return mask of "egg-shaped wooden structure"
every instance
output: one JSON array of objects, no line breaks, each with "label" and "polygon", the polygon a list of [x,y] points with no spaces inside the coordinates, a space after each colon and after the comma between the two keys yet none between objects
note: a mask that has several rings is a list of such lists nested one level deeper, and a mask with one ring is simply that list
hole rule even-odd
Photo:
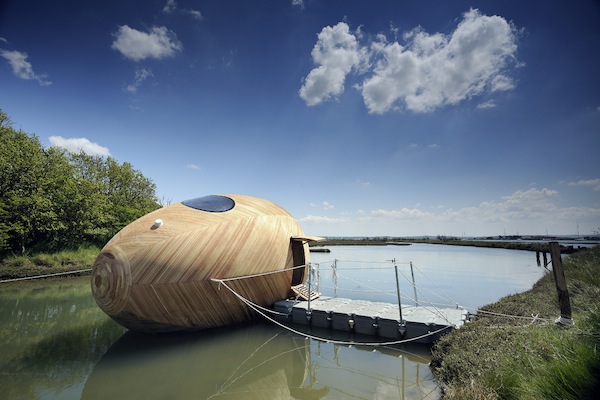
[{"label": "egg-shaped wooden structure", "polygon": [[227,281],[227,285],[240,295],[261,306],[268,306],[288,296],[291,286],[301,283],[305,278],[309,255],[307,242],[318,238],[306,237],[297,221],[281,207],[267,200],[243,195],[211,195],[167,206],[145,215],[124,228],[106,244],[93,265],[91,277],[92,294],[100,308],[113,319],[131,330],[145,332],[162,332],[204,329],[240,323],[255,317],[255,313],[231,292],[212,279],[240,278]]}]

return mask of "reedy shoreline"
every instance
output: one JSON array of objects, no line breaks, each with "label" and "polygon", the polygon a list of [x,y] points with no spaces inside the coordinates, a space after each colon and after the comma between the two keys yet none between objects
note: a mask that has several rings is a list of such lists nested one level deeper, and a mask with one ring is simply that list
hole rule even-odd
[{"label": "reedy shoreline", "polygon": [[475,320],[441,338],[432,349],[433,356],[431,367],[443,391],[443,398],[452,400],[499,399],[596,399],[600,393],[600,356],[597,352],[600,340],[600,246],[564,258],[563,262],[575,325],[571,327],[561,327],[554,322],[560,314],[555,284],[551,272],[544,275],[530,290],[503,298],[481,309],[495,314],[479,312]]}]

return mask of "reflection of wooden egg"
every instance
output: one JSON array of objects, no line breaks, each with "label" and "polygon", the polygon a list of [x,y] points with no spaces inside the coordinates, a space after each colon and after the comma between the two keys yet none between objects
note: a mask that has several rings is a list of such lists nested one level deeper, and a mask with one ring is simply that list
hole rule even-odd
[{"label": "reflection of wooden egg", "polygon": [[242,195],[220,195],[203,197],[164,207],[140,218],[124,228],[109,241],[98,256],[92,269],[91,284],[93,296],[101,309],[119,323],[132,330],[148,332],[160,332],[184,330],[197,330],[243,322],[255,316],[253,312],[229,291],[210,279],[245,278],[227,281],[227,285],[244,297],[262,306],[269,306],[276,301],[286,298],[291,286],[303,282],[306,268],[291,269],[308,263],[308,246],[301,227],[288,212],[270,201]]}]

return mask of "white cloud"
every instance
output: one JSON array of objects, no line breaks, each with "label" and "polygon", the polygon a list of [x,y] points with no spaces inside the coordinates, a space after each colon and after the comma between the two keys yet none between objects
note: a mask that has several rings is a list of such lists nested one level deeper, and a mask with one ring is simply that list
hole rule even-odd
[{"label": "white cloud", "polygon": [[[503,75],[497,75],[492,78],[490,83],[491,87],[491,92],[502,91],[506,91],[514,89],[515,87],[514,81],[510,78]],[[516,51],[516,46],[515,49]]]},{"label": "white cloud", "polygon": [[324,210],[329,210],[334,209],[334,205],[326,201],[323,201],[323,202],[319,204],[315,203],[310,203],[310,206],[315,208],[318,207],[322,208]]},{"label": "white cloud", "polygon": [[[524,191],[517,191],[510,195],[502,197],[500,201],[487,201],[473,207],[466,207],[456,210],[451,209],[439,210],[435,213],[423,211],[417,208],[403,208],[399,210],[375,210],[370,212],[370,216],[389,218],[399,220],[421,219],[439,225],[449,222],[459,223],[465,227],[477,224],[508,223],[512,224],[525,223],[532,220],[545,220],[549,222],[567,215],[572,215],[574,209],[560,209],[553,200],[558,197],[558,191],[544,188],[540,190],[535,188]],[[595,212],[600,213],[600,209]]]},{"label": "white cloud", "polygon": [[160,59],[174,56],[176,52],[183,49],[181,42],[177,39],[176,34],[165,27],[152,27],[149,32],[144,32],[131,28],[127,24],[119,27],[118,31],[115,35],[115,39],[112,44],[111,48],[118,51],[125,57],[134,61],[139,61],[148,58],[153,58]]},{"label": "white cloud", "polygon": [[46,80],[47,76],[43,74],[42,75],[36,74],[33,70],[32,64],[27,60],[28,56],[26,53],[17,51],[0,50],[0,55],[9,63],[15,76],[24,80],[35,80],[42,86],[49,86],[53,82]]},{"label": "white cloud", "polygon": [[316,105],[333,97],[339,96],[344,90],[344,82],[347,74],[354,68],[359,66],[363,57],[356,38],[349,30],[349,26],[343,21],[332,27],[328,26],[323,28],[311,53],[314,62],[320,65],[308,74],[299,92],[300,97],[310,106]]},{"label": "white cloud", "polygon": [[424,209],[422,205],[386,209],[382,208],[369,211],[359,211],[352,213],[340,213],[341,221],[336,218],[309,216],[302,220],[313,228],[321,231],[316,234],[324,236],[335,235],[390,235],[394,236],[436,234],[459,235],[463,234],[479,236],[483,235],[522,234],[544,234],[548,231],[558,234],[575,233],[576,221],[580,224],[583,231],[590,233],[600,225],[600,207],[572,206],[561,206],[561,201],[558,191],[546,188],[531,188],[527,190],[519,190],[509,195],[492,200],[484,201],[477,205],[454,209],[443,206]]},{"label": "white cloud", "polygon": [[85,138],[64,138],[60,136],[50,136],[49,140],[52,146],[54,146],[66,149],[67,151],[76,153],[82,151],[89,155],[110,156],[110,153],[108,148],[101,146],[96,143],[92,142]]},{"label": "white cloud", "polygon": [[380,114],[399,106],[415,112],[428,112],[445,105],[451,105],[487,91],[491,92],[510,89],[514,87],[511,79],[501,74],[509,61],[513,60],[517,49],[515,28],[502,17],[481,15],[478,10],[471,10],[464,14],[463,19],[451,35],[445,35],[440,33],[430,34],[417,28],[403,36],[407,43],[404,47],[398,43],[376,42],[372,47],[375,54],[381,57],[376,62],[372,76],[365,80],[361,87],[362,95],[369,112]]},{"label": "white cloud", "polygon": [[0,42],[2,42],[8,44],[8,40],[3,37],[0,37]]},{"label": "white cloud", "polygon": [[186,168],[192,170],[200,170],[201,168],[201,167],[195,164],[191,163],[190,163],[186,165]]},{"label": "white cloud", "polygon": [[[516,66],[517,36],[518,32],[514,26],[502,17],[482,15],[478,10],[472,9],[465,13],[454,31],[449,34],[436,33],[430,34],[418,27],[402,35],[403,45],[397,41],[391,42],[382,34],[378,34],[370,46],[360,46],[346,23],[340,22],[336,26],[323,28],[312,51],[313,60],[320,65],[308,74],[299,93],[309,107],[343,94],[345,78],[352,72],[369,75],[355,86],[361,93],[369,113],[380,114],[390,111],[406,109],[415,112],[429,112],[443,106],[456,104],[477,95],[515,89],[515,82],[505,74],[511,63]],[[395,39],[399,32],[394,31]]]},{"label": "white cloud", "polygon": [[550,217],[552,212],[556,211],[558,207],[551,200],[559,195],[557,191],[544,188],[540,190],[531,187],[529,190],[515,192],[511,195],[502,197],[503,202],[486,202],[481,204],[480,209],[486,211],[486,218],[496,218],[496,215],[501,215],[505,218],[516,220],[521,219],[527,219],[545,217]]},{"label": "white cloud", "polygon": [[323,201],[322,206],[323,209],[325,210],[329,210],[334,209],[334,205],[326,201]]},{"label": "white cloud", "polygon": [[300,222],[304,222],[314,224],[324,225],[333,224],[341,224],[346,222],[346,220],[339,218],[332,218],[324,216],[320,216],[308,215],[300,219]]},{"label": "white cloud", "polygon": [[184,11],[189,15],[193,17],[193,18],[199,21],[205,20],[203,15],[200,11],[191,9]]},{"label": "white cloud", "polygon": [[136,93],[139,88],[144,81],[149,78],[153,76],[152,72],[150,69],[140,68],[135,71],[134,82],[130,84],[126,87],[126,90],[132,93]]},{"label": "white cloud", "polygon": [[600,191],[600,178],[595,179],[583,180],[582,180],[570,182],[567,184],[570,186],[579,186],[590,187],[595,191]]},{"label": "white cloud", "polygon": [[481,103],[477,105],[477,109],[487,109],[494,108],[496,107],[496,103],[492,100],[488,100],[488,101]]},{"label": "white cloud", "polygon": [[175,0],[167,0],[167,1],[164,7],[163,8],[163,12],[169,14],[173,12],[177,7]]},{"label": "white cloud", "polygon": [[380,209],[371,211],[369,215],[377,217],[382,217],[396,219],[416,219],[431,215],[428,213],[426,213],[415,208],[411,209],[407,208],[402,208],[399,210],[388,210]]},{"label": "white cloud", "polygon": [[[203,15],[200,11],[192,9],[181,9],[180,13],[189,15],[193,18],[199,21],[205,20]],[[167,0],[167,2],[163,8],[163,12],[167,14],[171,14],[178,10],[178,8],[177,4],[175,0]]]},{"label": "white cloud", "polygon": [[292,5],[294,6],[298,6],[302,8],[303,10],[304,6],[304,0],[292,0]]}]

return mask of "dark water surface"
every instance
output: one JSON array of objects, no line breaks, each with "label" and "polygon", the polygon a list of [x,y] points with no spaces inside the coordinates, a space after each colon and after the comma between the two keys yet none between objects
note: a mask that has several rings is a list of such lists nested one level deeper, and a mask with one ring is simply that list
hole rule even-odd
[{"label": "dark water surface", "polygon": [[[190,334],[144,335],[128,332],[110,319],[97,307],[90,293],[89,276],[8,283],[0,283],[0,399],[358,399],[438,399],[439,391],[429,369],[429,347],[422,345],[405,345],[393,348],[340,345],[312,340],[261,321],[243,326]],[[332,253],[314,253],[310,256],[321,279],[321,291],[329,295],[336,291],[338,296],[395,302],[395,284],[393,264],[385,260],[395,259],[401,274],[410,277],[408,261],[413,261],[417,286],[425,288],[418,294],[420,302],[437,292],[473,309],[506,295],[528,289],[544,272],[535,263],[535,253],[492,249],[456,248],[449,246],[413,245],[405,246],[332,248]],[[409,295],[413,290],[409,281],[402,281],[400,291]],[[331,267],[334,259],[338,260],[335,281]],[[326,332],[313,332],[339,339]]]}]

